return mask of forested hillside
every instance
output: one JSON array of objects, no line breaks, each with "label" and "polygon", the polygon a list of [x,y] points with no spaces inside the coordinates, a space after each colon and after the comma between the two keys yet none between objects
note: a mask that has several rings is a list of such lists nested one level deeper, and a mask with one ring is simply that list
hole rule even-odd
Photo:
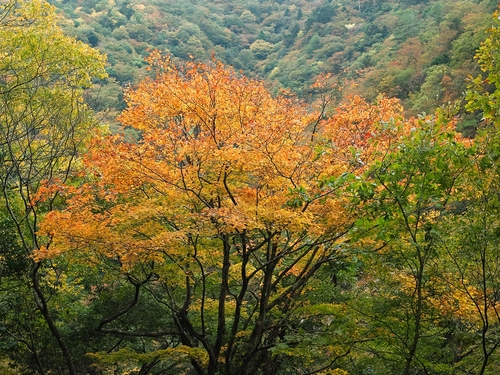
[{"label": "forested hillside", "polygon": [[134,83],[143,75],[144,59],[149,48],[157,48],[182,60],[209,61],[213,52],[216,58],[241,70],[248,76],[261,78],[272,85],[274,92],[282,87],[304,96],[309,94],[308,88],[320,73],[330,73],[346,75],[357,80],[359,87],[351,90],[373,100],[381,92],[400,98],[410,113],[431,112],[439,105],[459,98],[465,88],[465,77],[478,71],[472,57],[484,36],[484,30],[491,25],[489,16],[498,4],[492,0],[425,0],[342,0],[338,1],[318,0],[314,1],[296,0],[203,1],[129,0],[52,0],[66,17],[65,30],[109,56],[107,71],[112,79],[100,93],[100,100],[93,106],[98,110],[120,106],[115,99],[119,94],[119,86]]},{"label": "forested hillside", "polygon": [[[66,22],[46,0],[0,0],[0,373],[8,375],[419,375],[500,374],[500,37],[500,13],[491,2],[358,1],[351,3],[315,2],[187,2],[127,3],[61,1],[56,5],[68,14]],[[108,112],[120,127],[133,130],[135,138],[109,129],[101,114]],[[462,136],[458,126],[469,115],[475,131]],[[348,83],[357,76],[357,88]]]}]

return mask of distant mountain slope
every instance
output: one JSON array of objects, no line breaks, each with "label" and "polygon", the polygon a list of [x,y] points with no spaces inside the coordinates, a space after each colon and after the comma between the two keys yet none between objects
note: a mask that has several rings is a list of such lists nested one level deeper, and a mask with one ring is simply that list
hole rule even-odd
[{"label": "distant mountain slope", "polygon": [[247,0],[214,0],[210,1],[188,0],[51,0],[66,16],[65,28],[80,39],[108,54],[110,81],[98,87],[101,98],[95,105],[96,110],[121,107],[118,98],[121,86],[135,82],[143,73],[143,58],[150,47],[169,52],[179,59],[208,60],[213,52],[217,58],[251,76],[258,76],[270,82],[276,88],[287,88],[304,95],[308,87],[317,75],[323,72],[342,73],[346,67],[360,84],[355,90],[372,100],[380,91],[400,98],[411,113],[433,110],[436,106],[459,97],[464,89],[466,75],[475,73],[477,68],[473,60],[475,51],[485,36],[483,32],[490,24],[490,15],[497,6],[496,1],[452,0],[353,0],[330,1],[326,0]]}]

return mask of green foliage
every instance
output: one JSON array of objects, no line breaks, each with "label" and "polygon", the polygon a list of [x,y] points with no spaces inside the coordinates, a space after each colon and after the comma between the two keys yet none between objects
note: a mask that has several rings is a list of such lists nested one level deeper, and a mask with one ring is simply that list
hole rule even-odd
[{"label": "green foliage", "polygon": [[[50,243],[50,239],[38,234],[39,219],[61,202],[54,185],[73,177],[73,166],[89,135],[98,125],[82,98],[83,91],[91,85],[93,78],[104,78],[104,58],[96,50],[64,34],[56,24],[55,9],[43,0],[8,0],[0,4],[0,172],[0,251],[0,318],[2,322],[0,354],[14,362],[22,373],[44,373],[66,369],[71,374],[75,374],[75,365],[65,341],[66,327],[55,323],[54,316],[62,316],[58,283],[62,272],[51,262],[44,263],[36,262],[31,258],[32,252]],[[68,295],[73,296],[75,290],[70,288]],[[69,301],[76,302],[72,296]]]},{"label": "green foliage", "polygon": [[329,2],[325,2],[324,4],[314,9],[308,18],[306,22],[306,28],[309,29],[314,23],[318,23],[323,24],[328,23],[334,16],[336,12],[335,6]]},{"label": "green foliage", "polygon": [[[441,250],[442,242],[450,229],[447,223],[455,203],[464,199],[463,192],[469,181],[469,172],[476,149],[457,142],[455,132],[439,120],[424,118],[414,123],[407,136],[393,147],[367,174],[368,180],[357,182],[356,194],[358,201],[363,203],[364,219],[358,222],[354,232],[362,241],[367,241],[367,233],[373,233],[373,243],[365,252],[363,281],[357,295],[363,302],[357,306],[352,305],[367,322],[365,337],[371,338],[361,347],[367,352],[360,355],[367,356],[361,363],[378,368],[377,373],[390,362],[389,372],[409,374],[433,369],[432,373],[447,373],[456,365],[449,356],[450,347],[440,332],[450,329],[450,335],[454,335],[455,331],[447,327],[455,312],[452,306],[443,306],[441,293],[446,289],[446,271],[439,266],[439,260],[443,258]],[[368,353],[377,353],[371,361]]]},{"label": "green foliage", "polygon": [[103,352],[97,353],[89,353],[88,356],[96,363],[98,368],[101,366],[108,369],[114,367],[121,372],[130,371],[134,369],[139,370],[141,366],[160,361],[166,361],[169,369],[175,368],[178,372],[184,367],[186,363],[193,359],[197,360],[203,363],[207,361],[206,352],[200,348],[192,348],[185,346],[179,346],[174,348],[161,349],[145,353],[139,353],[127,348],[123,348],[117,351],[110,353]]},{"label": "green foliage", "polygon": [[[483,38],[480,32],[488,26],[485,21],[494,7],[491,3],[466,0],[419,2],[398,2],[393,0],[385,2],[355,2],[344,0],[339,3],[328,1],[313,3],[301,0],[293,4],[263,0],[250,3],[221,1],[204,3],[193,0],[173,3],[153,0],[138,5],[124,0],[98,2],[70,0],[62,2],[53,0],[55,5],[64,11],[68,19],[66,30],[109,55],[109,73],[123,85],[136,82],[142,74],[142,65],[135,63],[147,55],[149,47],[171,52],[178,59],[208,61],[213,51],[224,63],[233,64],[243,70],[246,75],[264,77],[277,89],[286,88],[305,95],[308,87],[320,73],[331,72],[337,73],[349,67],[352,72],[361,68],[371,68],[360,76],[360,88],[356,92],[375,100],[379,91],[398,96],[414,114],[422,110],[430,114],[438,105],[457,99],[465,87],[464,79],[467,74],[474,74],[475,66],[471,63],[474,52]],[[422,86],[431,66],[447,64],[446,84],[440,83],[440,95],[428,99],[427,88]],[[394,62],[408,54],[403,45],[410,38],[418,39],[424,48],[418,53],[420,59],[411,67],[393,67]],[[125,53],[116,53],[119,42],[125,41],[134,51]],[[247,54],[250,48],[256,61]]]},{"label": "green foliage", "polygon": [[467,109],[470,111],[481,110],[484,118],[489,122],[498,125],[500,116],[500,108],[498,99],[500,91],[500,67],[499,63],[500,51],[500,24],[499,19],[500,15],[497,11],[493,16],[494,24],[488,31],[488,38],[482,43],[476,55],[481,70],[486,73],[485,78],[481,73],[474,78],[470,75],[467,96]]}]

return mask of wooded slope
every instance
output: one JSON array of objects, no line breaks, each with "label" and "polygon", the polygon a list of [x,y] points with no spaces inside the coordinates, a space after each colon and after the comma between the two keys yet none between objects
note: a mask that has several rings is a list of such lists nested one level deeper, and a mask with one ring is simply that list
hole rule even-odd
[{"label": "wooded slope", "polygon": [[489,16],[498,4],[494,1],[454,0],[398,1],[365,0],[353,1],[257,0],[243,1],[93,0],[51,0],[66,16],[66,30],[108,55],[108,72],[111,78],[101,90],[99,101],[94,104],[95,110],[123,107],[116,99],[120,94],[119,86],[134,83],[144,74],[144,59],[149,48],[157,48],[182,60],[208,61],[214,53],[216,58],[241,70],[248,76],[256,76],[269,82],[275,89],[285,88],[306,96],[309,86],[319,74],[327,72],[346,75],[356,79],[360,86],[353,91],[373,100],[379,92],[402,99],[407,110],[413,114],[424,111],[429,113],[438,105],[459,98],[464,90],[466,77],[478,70],[472,60],[476,50],[485,36],[484,31],[491,23]]}]

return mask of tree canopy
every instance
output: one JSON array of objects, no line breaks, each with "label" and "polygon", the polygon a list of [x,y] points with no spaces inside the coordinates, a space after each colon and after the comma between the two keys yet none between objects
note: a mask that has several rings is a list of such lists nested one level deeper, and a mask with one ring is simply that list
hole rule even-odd
[{"label": "tree canopy", "polygon": [[[265,374],[496,374],[499,369],[499,199],[498,66],[498,12],[488,19],[492,26],[476,54],[480,74],[471,69],[463,104],[450,102],[433,113],[408,117],[401,100],[378,94],[366,99],[349,91],[342,76],[318,68],[315,82],[302,88],[312,96],[308,99],[246,75],[215,57],[202,63],[194,57],[205,49],[201,30],[210,30],[228,47],[233,36],[209,23],[182,22],[176,30],[176,40],[193,54],[182,61],[175,55],[149,50],[146,75],[123,93],[125,106],[116,120],[136,137],[108,131],[84,102],[100,89],[117,92],[104,84],[104,59],[96,50],[62,33],[52,7],[43,1],[8,0],[0,5],[0,280],[0,372],[19,374],[155,374]],[[345,12],[338,3],[318,2],[300,12],[287,2],[236,2],[224,23],[229,29],[244,32],[248,49],[234,56],[248,67],[275,60],[279,42],[268,28],[257,31],[256,22],[272,17],[271,7],[284,5],[300,22],[293,35],[308,33],[305,56],[295,55],[300,68],[321,50],[332,20]],[[431,99],[411,91],[430,56],[415,27],[422,21],[417,10],[427,5],[409,1],[407,11],[383,20],[401,33],[383,41],[380,51],[401,42],[381,85],[421,103]],[[142,12],[158,18],[155,6],[118,2],[112,10],[107,1],[78,3],[120,40],[147,38],[151,30],[139,21]],[[445,62],[454,58],[444,55],[434,56],[423,87],[434,95],[449,83]],[[484,118],[466,137],[456,130],[465,117]],[[464,36],[452,42],[454,53],[469,55],[472,39]],[[432,5],[432,18],[461,25],[436,2]],[[378,9],[376,3],[360,1],[349,5],[356,12]],[[366,28],[366,33],[384,38],[387,31],[382,24]],[[98,46],[103,34],[87,29],[87,42]],[[112,63],[113,75],[125,77],[131,73]],[[357,22],[346,24],[345,32],[355,32]],[[311,74],[304,70],[299,77],[305,85]],[[137,21],[134,28],[120,28],[133,18]]]},{"label": "tree canopy", "polygon": [[[379,139],[380,147],[395,135],[394,127],[379,128],[379,121],[397,122],[402,108],[394,101],[381,98],[379,104],[369,105],[357,99],[343,112],[325,122],[293,96],[272,97],[261,82],[243,77],[216,61],[210,64],[187,63],[180,67],[155,52],[149,60],[155,75],[126,93],[127,108],[120,117],[120,121],[141,131],[141,139],[136,143],[128,143],[120,136],[96,140],[86,160],[86,168],[93,178],[72,192],[67,210],[51,213],[42,230],[51,236],[50,245],[36,253],[41,258],[76,252],[83,257],[105,256],[126,275],[133,275],[135,282],[161,304],[170,317],[168,332],[157,336],[169,339],[169,344],[158,344],[157,349],[174,356],[181,347],[190,359],[190,368],[200,374],[253,374],[276,365],[273,351],[292,351],[296,359],[286,364],[287,369],[297,365],[317,369],[348,353],[349,345],[340,345],[335,337],[317,349],[324,353],[328,350],[333,358],[308,365],[309,356],[291,325],[297,309],[304,305],[303,297],[322,268],[333,265],[341,258],[348,231],[355,221],[341,193],[351,172],[361,171],[371,152],[367,139]],[[345,114],[351,119],[358,117],[363,124],[355,129],[344,119]],[[370,118],[363,111],[372,112]]]},{"label": "tree canopy", "polygon": [[[0,205],[2,234],[0,262],[1,300],[0,315],[3,323],[0,335],[4,342],[2,349],[37,373],[45,373],[45,368],[51,365],[65,366],[72,375],[76,371],[69,348],[54,317],[54,307],[51,296],[51,283],[45,275],[52,270],[46,262],[34,261],[30,256],[44,244],[45,238],[38,236],[39,224],[44,214],[56,206],[57,190],[50,186],[63,183],[71,177],[77,155],[82,149],[83,143],[98,125],[88,107],[83,103],[82,94],[94,77],[105,77],[104,59],[96,50],[65,35],[57,25],[54,8],[44,1],[9,0],[0,2],[0,186],[1,194]],[[43,194],[47,198],[42,205],[39,200]],[[45,348],[38,347],[45,340]]]}]

